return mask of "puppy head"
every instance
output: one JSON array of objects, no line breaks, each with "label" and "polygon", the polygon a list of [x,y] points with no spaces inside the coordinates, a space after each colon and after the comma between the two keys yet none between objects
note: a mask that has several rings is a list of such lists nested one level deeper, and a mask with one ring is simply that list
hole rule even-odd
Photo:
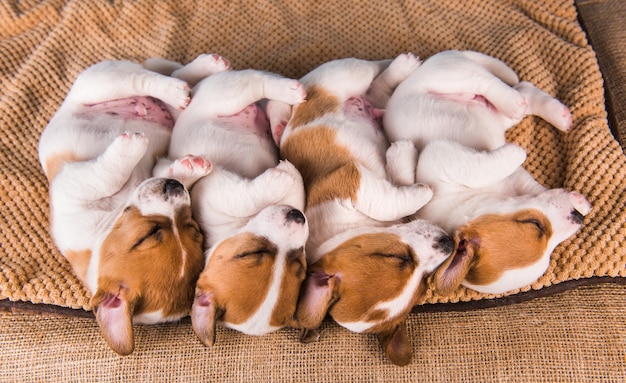
[{"label": "puppy head", "polygon": [[188,314],[193,300],[193,286],[202,268],[203,257],[202,246],[203,239],[197,224],[192,218],[188,191],[176,180],[154,178],[145,181],[135,190],[129,202],[100,246],[97,284],[91,302],[95,312],[97,321],[109,346],[119,354],[126,355],[134,350],[132,322],[154,323],[159,321],[176,319]]},{"label": "puppy head", "polygon": [[520,288],[537,280],[546,270],[549,264],[550,255],[557,245],[575,233],[581,226],[584,217],[592,208],[582,195],[555,188],[525,200],[512,211],[496,214],[485,214],[474,219],[457,229],[454,235],[456,246],[454,255],[445,262],[434,275],[435,288],[442,294],[448,294],[461,284],[478,291],[497,294]]},{"label": "puppy head", "polygon": [[352,331],[378,334],[387,355],[394,364],[405,365],[411,360],[411,349],[404,330],[404,320],[425,288],[423,277],[432,271],[452,253],[454,246],[452,239],[440,228],[423,220],[417,220],[406,224],[401,224],[386,228],[375,228],[368,231],[360,229],[350,235],[341,235],[341,241],[309,268],[309,274],[304,286],[298,306],[297,318],[305,329],[312,329],[319,326],[327,312],[341,325]]},{"label": "puppy head", "polygon": [[295,320],[296,305],[301,284],[306,275],[306,261],[304,251],[304,246],[308,236],[308,225],[304,216],[300,211],[286,205],[274,205],[267,207],[249,221],[247,225],[236,234],[216,244],[209,250],[206,265],[198,281],[191,317],[194,330],[204,345],[213,345],[215,337],[215,326],[218,321],[229,327],[251,335],[261,335],[285,326],[300,327]]}]

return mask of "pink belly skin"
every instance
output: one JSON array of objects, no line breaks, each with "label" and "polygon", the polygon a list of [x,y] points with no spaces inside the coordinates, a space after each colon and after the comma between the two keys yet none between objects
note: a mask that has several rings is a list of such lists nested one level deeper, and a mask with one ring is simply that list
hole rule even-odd
[{"label": "pink belly skin", "polygon": [[85,105],[84,109],[80,115],[87,118],[103,114],[119,117],[130,120],[142,120],[159,124],[169,129],[173,129],[174,123],[173,118],[165,106],[163,102],[155,98],[147,96],[134,96],[132,97],[112,100],[90,105]]},{"label": "pink belly skin", "polygon": [[231,115],[218,117],[222,120],[247,129],[262,138],[265,138],[271,136],[270,126],[266,115],[263,109],[256,104],[251,104],[238,113]]}]

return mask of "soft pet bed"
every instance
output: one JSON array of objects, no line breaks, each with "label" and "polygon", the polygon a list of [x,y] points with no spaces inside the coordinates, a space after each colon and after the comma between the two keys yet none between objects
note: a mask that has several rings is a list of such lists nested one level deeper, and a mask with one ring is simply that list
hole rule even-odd
[{"label": "soft pet bed", "polygon": [[508,139],[523,146],[529,154],[525,166],[542,184],[550,188],[564,187],[584,194],[594,206],[580,231],[555,249],[548,271],[534,284],[498,297],[462,288],[445,297],[428,290],[423,303],[451,305],[487,302],[491,305],[546,295],[583,283],[623,281],[626,276],[626,157],[607,125],[602,77],[593,51],[579,23],[573,0],[378,1],[282,2],[267,0],[243,1],[77,1],[52,0],[46,1],[9,1],[0,3],[0,193],[2,213],[0,217],[0,306],[40,311],[54,311],[76,316],[89,316],[89,295],[55,247],[49,235],[48,185],[37,159],[37,143],[42,130],[64,98],[77,74],[93,63],[106,59],[140,60],[158,56],[186,63],[202,52],[218,53],[230,59],[234,69],[257,68],[297,78],[325,61],[345,57],[382,60],[409,51],[424,58],[444,49],[472,49],[498,57],[512,67],[522,80],[530,81],[571,107],[574,128],[564,135],[539,118],[528,117],[509,132]]}]

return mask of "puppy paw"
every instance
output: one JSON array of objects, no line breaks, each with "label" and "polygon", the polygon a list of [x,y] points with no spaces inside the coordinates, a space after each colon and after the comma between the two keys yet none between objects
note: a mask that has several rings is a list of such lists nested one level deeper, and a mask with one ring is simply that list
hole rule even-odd
[{"label": "puppy paw", "polygon": [[401,140],[392,143],[386,153],[386,170],[390,181],[397,185],[410,185],[415,183],[415,175],[418,158],[418,152],[412,141],[406,140]]},{"label": "puppy paw", "polygon": [[515,144],[506,144],[496,150],[493,152],[500,156],[501,160],[503,164],[510,164],[514,166],[521,166],[527,158],[527,154],[525,150],[521,147]]},{"label": "puppy paw", "polygon": [[173,77],[168,79],[168,88],[166,92],[166,99],[164,96],[163,101],[172,106],[180,110],[184,110],[189,104],[191,100],[190,93],[190,89],[189,85],[184,81]]},{"label": "puppy paw", "polygon": [[211,73],[217,73],[231,69],[231,64],[226,58],[216,54],[201,54],[188,65],[193,65],[195,69],[197,66],[198,70],[203,67],[204,72]]},{"label": "puppy paw", "polygon": [[414,209],[413,213],[419,210],[431,200],[433,196],[433,190],[429,185],[423,184],[418,183],[410,186],[413,196],[411,207]]},{"label": "puppy paw", "polygon": [[527,102],[523,95],[517,91],[513,91],[507,101],[498,106],[498,110],[505,116],[515,121],[520,121],[524,118],[526,114]]},{"label": "puppy paw", "polygon": [[292,79],[281,79],[278,87],[278,94],[272,98],[286,103],[292,105],[300,104],[305,101],[306,96],[306,92],[302,84],[298,80]]},{"label": "puppy paw", "polygon": [[172,163],[168,169],[168,177],[175,178],[186,184],[190,180],[196,181],[200,178],[205,176],[213,170],[213,164],[207,159],[205,157],[192,155],[188,155],[179,159],[178,159]]},{"label": "puppy paw", "polygon": [[289,189],[294,184],[302,181],[301,175],[294,165],[288,161],[284,160],[280,161],[278,165],[272,169],[269,169],[270,173],[272,177],[272,182],[277,182],[283,185],[289,185]]},{"label": "puppy paw", "polygon": [[125,132],[116,138],[111,145],[111,149],[114,150],[117,157],[128,158],[135,158],[143,156],[148,146],[148,138],[142,133],[137,133]]},{"label": "puppy paw", "polygon": [[389,70],[391,70],[402,75],[405,78],[412,74],[422,63],[420,59],[411,52],[401,54],[393,60],[389,66]]}]

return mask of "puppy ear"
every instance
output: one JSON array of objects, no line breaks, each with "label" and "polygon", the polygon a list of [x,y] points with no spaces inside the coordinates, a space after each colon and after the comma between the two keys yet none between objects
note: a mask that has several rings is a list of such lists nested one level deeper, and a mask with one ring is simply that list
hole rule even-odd
[{"label": "puppy ear", "polygon": [[136,300],[130,301],[129,298],[128,289],[119,285],[112,289],[98,289],[91,300],[91,304],[94,308],[96,319],[106,342],[115,352],[121,355],[128,355],[134,351],[134,341],[132,323],[133,308]]},{"label": "puppy ear", "polygon": [[442,295],[446,295],[452,293],[462,282],[465,278],[471,267],[478,248],[480,244],[475,240],[467,240],[457,231],[455,234],[455,239],[456,247],[454,251],[435,272],[433,276],[433,282],[435,290]]},{"label": "puppy ear", "polygon": [[307,278],[304,283],[298,304],[296,315],[298,320],[303,328],[308,329],[314,329],[320,326],[330,306],[336,299],[336,295],[337,279],[334,275],[330,275],[322,272],[313,272]]},{"label": "puppy ear", "polygon": [[192,326],[194,331],[202,343],[206,346],[213,346],[215,341],[215,332],[217,317],[217,307],[215,293],[211,291],[196,292],[196,296],[192,307],[191,314]]},{"label": "puppy ear", "polygon": [[386,332],[379,333],[378,338],[385,353],[391,362],[399,366],[404,366],[410,363],[412,358],[412,352],[411,345],[406,333],[406,324],[404,320],[398,325]]}]

